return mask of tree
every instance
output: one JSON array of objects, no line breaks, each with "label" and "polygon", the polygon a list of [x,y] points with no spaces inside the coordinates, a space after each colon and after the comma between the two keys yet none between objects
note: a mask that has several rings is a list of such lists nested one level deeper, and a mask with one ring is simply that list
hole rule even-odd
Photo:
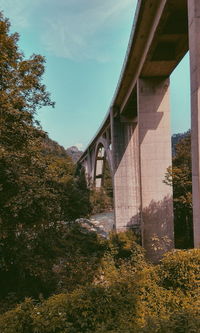
[{"label": "tree", "polygon": [[10,34],[9,30],[10,26],[9,20],[4,18],[0,12],[0,47],[1,51],[0,66],[0,131],[1,135],[0,150],[0,217],[0,250],[1,254],[0,265],[0,280],[3,287],[1,292],[1,296],[5,295],[10,292],[18,290],[20,285],[26,280],[36,279],[37,273],[33,271],[31,260],[27,266],[28,260],[27,256],[33,254],[33,248],[37,249],[36,242],[33,247],[33,241],[36,237],[36,225],[41,225],[38,231],[40,235],[42,230],[41,223],[52,221],[52,213],[53,209],[52,204],[54,200],[53,193],[46,187],[46,163],[41,157],[40,151],[42,146],[42,141],[45,136],[39,125],[34,119],[34,115],[39,108],[43,106],[54,106],[54,103],[50,100],[50,96],[42,82],[42,76],[44,72],[44,67],[45,59],[39,55],[33,55],[27,61],[24,57],[23,53],[19,51],[18,44],[19,34]]},{"label": "tree", "polygon": [[92,213],[95,214],[104,212],[109,211],[113,209],[113,191],[112,178],[108,162],[106,158],[105,157],[103,172],[102,186],[98,189],[94,187],[96,186],[91,187],[90,192],[90,200],[92,209]]},{"label": "tree", "polygon": [[[55,106],[41,81],[44,72],[45,58],[39,55],[32,55],[28,61],[18,47],[18,34],[10,34],[10,22],[0,14],[0,48],[1,52],[0,65],[0,131],[1,135],[0,148],[0,282],[2,287],[0,293],[0,297],[6,297],[13,292],[18,300],[26,296],[38,297],[41,292],[45,297],[55,290],[57,282],[53,270],[53,265],[61,254],[63,245],[61,240],[62,231],[59,225],[60,221],[65,221],[78,217],[87,211],[87,201],[84,206],[79,204],[79,209],[76,209],[76,203],[78,199],[74,198],[74,193],[79,191],[78,179],[74,180],[75,169],[71,160],[59,145],[54,144],[49,148],[49,140],[46,134],[35,119],[36,111],[43,106]],[[73,196],[73,208],[71,204]]]},{"label": "tree", "polygon": [[175,244],[177,248],[189,248],[193,247],[193,235],[192,212],[192,182],[191,159],[191,133],[189,130],[180,141],[176,144],[175,149],[175,154],[173,158],[172,168],[168,168],[168,173],[166,178],[166,182],[171,185],[173,184],[174,213],[175,235]]}]

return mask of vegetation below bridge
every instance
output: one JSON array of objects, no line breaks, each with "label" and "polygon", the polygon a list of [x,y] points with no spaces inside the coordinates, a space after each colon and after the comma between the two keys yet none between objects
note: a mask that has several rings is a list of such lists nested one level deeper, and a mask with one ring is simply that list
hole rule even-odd
[{"label": "vegetation below bridge", "polygon": [[[42,82],[45,59],[39,55],[33,55],[28,61],[18,49],[18,35],[9,33],[9,22],[0,14],[0,44],[1,48],[0,69],[0,131],[1,135],[0,150],[0,272],[0,332],[5,333],[29,333],[58,332],[62,333],[95,332],[199,332],[200,323],[199,308],[200,254],[199,250],[176,251],[168,254],[159,265],[153,266],[145,260],[144,252],[133,233],[111,234],[109,240],[103,239],[74,220],[78,218],[88,216],[92,211],[105,209],[112,201],[109,176],[107,179],[107,189],[97,193],[87,187],[83,171],[76,168],[63,148],[51,141],[35,119],[35,114],[41,106],[55,106]],[[189,133],[177,146],[173,168],[168,170],[165,181],[174,185],[176,242],[181,247],[191,247],[191,165],[189,151]]]}]

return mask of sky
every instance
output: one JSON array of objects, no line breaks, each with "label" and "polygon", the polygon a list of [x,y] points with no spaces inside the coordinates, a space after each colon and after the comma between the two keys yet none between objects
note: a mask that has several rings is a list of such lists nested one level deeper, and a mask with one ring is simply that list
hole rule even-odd
[{"label": "sky", "polygon": [[[12,32],[17,31],[20,35],[19,46],[27,58],[34,53],[44,55],[46,59],[46,71],[44,77],[44,82],[56,105],[54,109],[44,108],[39,111],[37,117],[40,121],[43,128],[51,138],[66,148],[75,145],[83,151],[98,129],[111,103],[116,88],[126,51],[133,21],[137,0],[9,0],[0,0],[0,7],[6,17],[10,19]],[[171,76],[171,113],[172,133],[186,132],[190,126],[190,90],[189,67],[189,57],[187,54]]]}]

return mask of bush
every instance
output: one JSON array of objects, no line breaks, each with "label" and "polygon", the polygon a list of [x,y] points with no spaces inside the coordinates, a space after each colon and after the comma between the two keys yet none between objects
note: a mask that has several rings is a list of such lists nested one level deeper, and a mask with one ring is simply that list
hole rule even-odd
[{"label": "bush", "polygon": [[63,251],[62,251],[57,264],[55,267],[59,281],[59,283],[57,291],[62,293],[71,291],[82,286],[92,283],[96,274],[101,263],[101,258],[103,257],[108,245],[107,244],[107,240],[101,240],[96,233],[90,231],[82,226],[78,223],[72,223],[67,225],[63,229],[63,233],[61,237],[60,241],[63,247]]},{"label": "bush", "polygon": [[146,325],[140,332],[143,333],[196,333],[200,333],[200,303],[197,301],[192,303],[190,299],[190,304],[186,303],[184,307],[183,306],[178,309],[167,318],[159,317],[161,318],[149,318]]},{"label": "bush", "polygon": [[165,288],[174,290],[179,289],[185,293],[189,292],[195,294],[200,288],[200,249],[193,249],[191,250],[182,250],[170,252],[166,254],[160,265],[159,272],[162,284]]},{"label": "bush", "polygon": [[0,332],[3,333],[31,333],[33,332],[32,327],[31,311],[33,310],[34,306],[33,301],[30,299],[26,299],[24,302],[19,305],[13,310],[7,312],[0,316]]},{"label": "bush", "polygon": [[102,188],[98,190],[94,188],[93,187],[90,191],[90,200],[92,211],[91,213],[94,214],[103,213],[101,212],[109,211],[113,209],[113,200],[106,192],[104,188]]},{"label": "bush", "polygon": [[200,302],[198,298],[199,260],[199,250],[179,251],[168,253],[159,265],[154,266],[145,262],[143,251],[139,245],[135,244],[133,235],[129,233],[122,233],[118,235],[112,235],[109,241],[102,239],[103,249],[99,258],[99,268],[96,272],[96,278],[88,285],[81,285],[71,292],[55,295],[35,306],[32,301],[27,300],[15,309],[0,316],[0,333],[93,333],[122,333],[169,333],[200,333]]},{"label": "bush", "polygon": [[[116,331],[119,325],[126,327],[128,321],[132,320],[133,316],[130,317],[130,311],[134,310],[135,306],[134,298],[128,291],[125,285],[120,284],[111,288],[96,287],[90,287],[77,290],[70,294],[60,294],[52,297],[45,301],[40,305],[34,307],[32,303],[29,308],[25,302],[15,309],[6,313],[0,317],[0,325],[1,333],[51,333],[55,332],[60,333],[70,333],[95,332],[98,330],[102,331],[104,329],[108,332],[112,330]],[[26,306],[26,312],[24,310]]]},{"label": "bush", "polygon": [[145,255],[144,250],[136,241],[136,237],[132,231],[127,231],[116,234],[111,232],[109,240],[105,241],[107,248],[101,260],[99,268],[96,275],[95,282],[97,284],[109,285],[109,286],[118,281],[125,281],[134,278],[135,272],[144,268],[148,266],[145,260]]}]

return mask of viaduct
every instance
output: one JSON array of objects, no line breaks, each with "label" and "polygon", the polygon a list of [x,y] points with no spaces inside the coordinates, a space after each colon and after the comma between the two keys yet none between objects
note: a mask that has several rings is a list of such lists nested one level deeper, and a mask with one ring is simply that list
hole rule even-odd
[{"label": "viaduct", "polygon": [[124,230],[131,227],[140,227],[143,245],[152,261],[157,261],[163,253],[173,247],[173,215],[172,188],[164,183],[165,175],[168,167],[172,164],[171,151],[170,108],[169,100],[170,82],[170,75],[189,49],[190,54],[192,141],[193,214],[194,246],[200,248],[200,0],[138,0],[138,2],[129,44],[121,74],[113,100],[106,116],[100,128],[80,158],[79,162],[85,169],[87,177],[91,179],[97,187],[101,187],[105,160],[107,160],[111,171],[113,183],[115,218],[115,226],[117,231]]}]

